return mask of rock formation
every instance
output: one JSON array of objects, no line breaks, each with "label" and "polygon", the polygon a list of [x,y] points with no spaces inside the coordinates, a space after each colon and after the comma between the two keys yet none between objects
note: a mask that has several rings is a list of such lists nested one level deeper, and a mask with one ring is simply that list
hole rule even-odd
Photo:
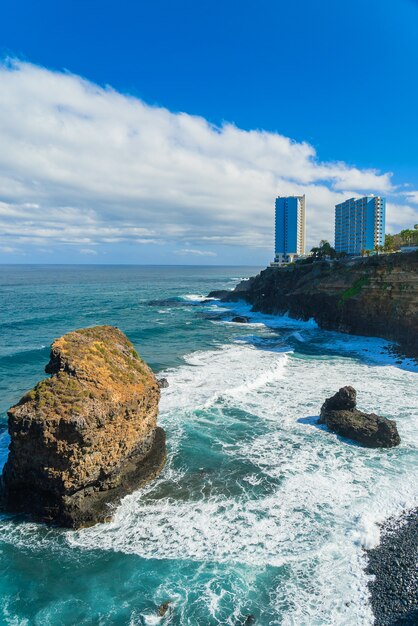
[{"label": "rock formation", "polygon": [[249,317],[245,316],[237,315],[239,316],[234,316],[231,320],[232,322],[239,323],[248,323],[249,321]]},{"label": "rock formation", "polygon": [[51,347],[50,361],[44,370],[52,376],[40,382],[8,411],[8,426],[11,439],[9,456],[2,476],[3,498],[7,510],[31,514],[36,519],[74,528],[89,525],[108,519],[111,513],[110,503],[117,503],[123,496],[149,481],[159,473],[165,463],[165,433],[156,423],[160,390],[156,378],[150,369],[139,357],[130,342],[120,330],[110,326],[99,326],[70,332],[54,342]]},{"label": "rock formation", "polygon": [[325,401],[321,408],[319,424],[324,424],[332,431],[342,436],[353,440],[367,447],[393,447],[399,445],[400,439],[395,421],[373,414],[364,413],[356,409],[356,390],[352,387],[348,386],[342,388],[333,396]]},{"label": "rock formation", "polygon": [[350,258],[332,261],[313,261],[308,259],[283,268],[269,267],[254,278],[241,283],[230,293],[212,292],[224,301],[236,301],[242,299],[253,305],[253,310],[271,314],[287,313],[290,317],[306,320],[313,318],[321,328],[360,335],[375,336],[398,342],[405,354],[418,358],[418,251],[407,254],[400,253],[362,258]]}]

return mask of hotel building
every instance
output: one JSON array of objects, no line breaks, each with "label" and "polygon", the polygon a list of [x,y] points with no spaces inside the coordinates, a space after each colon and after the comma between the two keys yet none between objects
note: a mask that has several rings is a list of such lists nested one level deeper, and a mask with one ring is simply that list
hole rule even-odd
[{"label": "hotel building", "polygon": [[275,203],[275,264],[281,264],[294,261],[293,259],[305,253],[305,195],[299,196],[277,197]]},{"label": "hotel building", "polygon": [[386,199],[378,196],[368,196],[358,199],[351,198],[335,206],[335,250],[338,252],[345,252],[348,254],[360,254],[362,250],[374,250],[375,246],[380,246],[384,244],[385,226],[385,217]]}]

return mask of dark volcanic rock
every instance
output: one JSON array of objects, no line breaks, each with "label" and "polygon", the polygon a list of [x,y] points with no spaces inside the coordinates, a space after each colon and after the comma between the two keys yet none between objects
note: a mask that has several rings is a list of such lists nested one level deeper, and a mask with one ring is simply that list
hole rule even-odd
[{"label": "dark volcanic rock", "polygon": [[399,445],[400,440],[395,421],[373,414],[364,413],[356,409],[356,392],[354,388],[348,386],[342,388],[333,396],[325,401],[321,408],[319,423],[324,424],[333,432],[353,440],[367,447],[393,447]]},{"label": "dark volcanic rock", "polygon": [[50,361],[45,370],[53,376],[40,382],[8,411],[8,426],[11,439],[9,456],[2,475],[3,499],[7,510],[32,514],[37,519],[73,528],[89,525],[108,519],[110,515],[109,505],[153,478],[161,471],[165,461],[165,433],[156,423],[160,390],[154,374],[138,356],[131,343],[121,331],[108,325],[78,330],[63,336],[52,344]]},{"label": "dark volcanic rock", "polygon": [[330,398],[326,400],[321,408],[321,416],[327,412],[331,411],[350,410],[356,408],[356,391],[352,386],[347,386],[340,389],[335,395]]},{"label": "dark volcanic rock", "polygon": [[378,626],[416,626],[418,622],[418,574],[417,570],[418,546],[418,509],[407,513],[399,520],[389,520],[382,529],[381,543],[375,548],[367,551],[368,565],[366,572],[374,577],[369,584],[373,612]]},{"label": "dark volcanic rock", "polygon": [[226,302],[243,299],[252,305],[253,310],[269,314],[287,314],[291,317],[304,320],[313,318],[321,328],[359,335],[376,336],[400,343],[403,353],[418,358],[418,251],[407,254],[376,255],[368,258],[350,258],[328,262],[319,261],[307,264],[298,263],[285,267],[268,267],[254,278],[239,283],[234,291],[228,293],[221,299]]},{"label": "dark volcanic rock", "polygon": [[226,290],[213,290],[208,294],[207,298],[210,299],[214,298],[215,299],[222,299],[228,296],[231,292],[232,291]]},{"label": "dark volcanic rock", "polygon": [[168,388],[169,386],[169,384],[166,378],[161,378],[157,380],[158,384],[160,388]]},{"label": "dark volcanic rock", "polygon": [[231,321],[237,323],[247,323],[249,322],[249,318],[246,316],[234,316]]}]

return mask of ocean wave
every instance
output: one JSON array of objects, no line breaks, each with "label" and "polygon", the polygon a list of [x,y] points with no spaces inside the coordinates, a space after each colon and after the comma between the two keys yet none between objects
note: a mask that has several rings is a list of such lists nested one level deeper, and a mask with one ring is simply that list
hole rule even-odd
[{"label": "ocean wave", "polygon": [[[375,365],[344,356],[327,359],[257,349],[250,345],[236,343],[187,355],[183,366],[164,372],[171,384],[162,397],[160,421],[167,431],[170,444],[169,464],[156,483],[124,499],[112,522],[66,535],[70,545],[89,549],[98,548],[136,554],[146,559],[178,559],[262,568],[273,567],[287,572],[270,592],[271,602],[283,625],[303,624],[367,625],[373,622],[368,596],[363,549],[379,542],[379,522],[416,503],[417,468],[415,461],[417,449],[416,405],[409,392],[416,383],[415,374],[390,366]],[[316,417],[323,400],[345,384],[356,386],[360,407],[397,420],[403,444],[394,450],[369,450],[343,442],[333,434],[316,426]],[[242,490],[211,490],[217,468],[222,467],[218,478],[226,483],[241,475]],[[186,499],[175,497],[174,484],[181,490],[196,462],[204,469],[197,474]],[[208,611],[218,614],[208,598]],[[184,468],[182,474],[175,473],[178,467]]]},{"label": "ocean wave", "polygon": [[210,298],[207,296],[199,294],[184,294],[181,298],[186,301],[195,302],[201,302],[211,300],[215,302],[216,298]]}]

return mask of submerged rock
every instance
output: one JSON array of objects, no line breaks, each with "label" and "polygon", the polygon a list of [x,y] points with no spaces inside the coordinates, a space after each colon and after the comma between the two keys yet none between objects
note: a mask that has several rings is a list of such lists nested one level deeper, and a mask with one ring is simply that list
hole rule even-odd
[{"label": "submerged rock", "polygon": [[356,390],[352,387],[348,386],[342,388],[333,396],[325,401],[321,408],[319,424],[325,424],[329,429],[337,434],[355,441],[367,447],[393,447],[399,445],[400,439],[395,421],[373,414],[364,413],[356,409]]},{"label": "submerged rock", "polygon": [[52,376],[39,383],[8,411],[8,426],[11,439],[9,456],[2,475],[3,499],[7,510],[32,514],[36,519],[74,528],[90,525],[108,519],[112,510],[108,506],[153,478],[161,471],[165,461],[165,433],[156,423],[160,393],[158,382],[150,369],[139,357],[130,342],[120,330],[110,326],[98,326],[68,333],[52,344],[50,361],[45,369]]},{"label": "submerged rock", "polygon": [[245,316],[238,316],[240,315],[233,317],[231,321],[237,323],[248,323],[249,321],[249,317]]},{"label": "submerged rock", "polygon": [[168,611],[170,609],[171,603],[170,601],[166,601],[159,606],[158,611],[158,615],[161,617],[165,615]]}]

